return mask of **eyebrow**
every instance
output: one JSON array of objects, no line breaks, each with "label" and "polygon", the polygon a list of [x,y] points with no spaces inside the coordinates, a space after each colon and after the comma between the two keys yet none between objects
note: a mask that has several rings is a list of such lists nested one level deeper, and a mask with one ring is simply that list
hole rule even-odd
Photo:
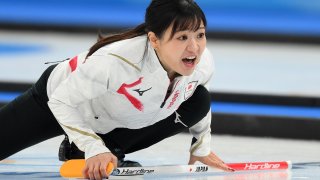
[{"label": "eyebrow", "polygon": [[[201,29],[206,29],[206,27],[202,26],[200,27],[195,31],[197,31]],[[187,30],[177,31],[176,33],[180,32],[189,31],[191,30],[185,29]]]},{"label": "eyebrow", "polygon": [[[173,34],[172,35],[170,39],[168,40],[170,40],[178,33],[180,33],[184,31],[188,31],[189,30],[185,30],[181,31],[178,31]],[[198,30],[202,29],[206,30],[206,27],[204,26],[199,27],[196,31],[193,32],[199,31]]]}]

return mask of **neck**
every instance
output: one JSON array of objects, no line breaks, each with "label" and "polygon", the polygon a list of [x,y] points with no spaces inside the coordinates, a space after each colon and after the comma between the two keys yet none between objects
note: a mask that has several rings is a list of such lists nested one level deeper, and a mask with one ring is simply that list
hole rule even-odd
[{"label": "neck", "polygon": [[168,79],[169,77],[170,81],[173,81],[176,77],[181,76],[181,75],[175,72],[170,72],[166,73],[168,74]]},{"label": "neck", "polygon": [[160,59],[160,58],[156,50],[155,49],[155,53],[160,63],[163,68],[167,73],[168,77],[170,80],[171,81],[173,81],[177,76],[181,76],[179,74],[174,71],[169,70],[165,67]]}]

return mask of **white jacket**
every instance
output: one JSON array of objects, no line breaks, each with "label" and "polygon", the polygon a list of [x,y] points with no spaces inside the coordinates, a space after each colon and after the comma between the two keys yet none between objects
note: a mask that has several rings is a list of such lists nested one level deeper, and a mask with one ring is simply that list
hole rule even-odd
[{"label": "white jacket", "polygon": [[[96,133],[104,134],[120,127],[133,129],[137,129],[149,126],[171,115],[179,106],[183,102],[191,96],[197,85],[206,85],[210,78],[213,72],[213,64],[212,56],[206,48],[203,53],[201,59],[194,72],[189,76],[182,76],[175,78],[172,93],[167,99],[163,108],[159,108],[165,98],[170,81],[166,72],[161,65],[155,53],[146,36],[141,36],[116,42],[103,47],[98,50],[86,60],[85,59],[87,52],[82,53],[68,61],[58,64],[49,77],[47,85],[47,91],[49,99],[48,105],[57,120],[73,142],[77,145],[79,149],[85,152],[85,158],[87,159],[98,154],[110,151],[101,139]],[[210,132],[211,116],[211,110],[205,118],[191,128],[190,131],[198,141],[191,146],[190,150],[193,155],[202,156],[207,156],[210,152],[210,146],[211,136]],[[134,89],[146,90],[152,87],[141,96]],[[185,89],[191,84],[193,85],[191,89]],[[144,54],[147,45],[146,55]]]}]

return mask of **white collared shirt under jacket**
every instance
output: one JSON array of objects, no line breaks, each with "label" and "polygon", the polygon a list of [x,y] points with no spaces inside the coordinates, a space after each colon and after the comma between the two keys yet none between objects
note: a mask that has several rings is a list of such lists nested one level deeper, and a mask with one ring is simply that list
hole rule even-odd
[{"label": "white collared shirt under jacket", "polygon": [[[138,129],[149,126],[156,123],[174,113],[181,103],[188,99],[198,85],[204,85],[208,88],[206,83],[209,82],[213,72],[213,60],[208,48],[204,50],[201,59],[194,72],[189,76],[181,76],[174,79],[172,92],[166,100],[165,99],[170,82],[167,73],[163,68],[158,59],[153,48],[147,40],[146,35],[116,42],[102,47],[86,59],[87,52],[82,53],[72,59],[58,64],[49,77],[47,85],[47,91],[49,99],[48,105],[57,120],[72,141],[77,145],[79,149],[85,152],[85,158],[87,159],[98,154],[111,151],[104,144],[102,140],[96,133],[104,134],[109,132],[116,128],[123,128]],[[192,134],[198,141],[190,147],[190,151],[193,155],[200,156],[205,156],[210,153],[211,131],[210,127],[211,121],[211,111],[209,111],[206,117],[189,129]],[[141,92],[133,91],[134,89],[147,90],[140,95]],[[165,101],[164,107],[159,106]]]}]

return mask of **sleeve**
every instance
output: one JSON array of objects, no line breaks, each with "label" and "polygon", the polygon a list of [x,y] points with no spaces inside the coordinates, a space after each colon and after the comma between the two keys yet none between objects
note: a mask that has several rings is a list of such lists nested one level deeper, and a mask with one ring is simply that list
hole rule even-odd
[{"label": "sleeve", "polygon": [[[190,152],[192,155],[199,156],[206,156],[210,154],[211,150],[211,121],[212,117],[211,112],[211,107],[210,109],[206,116],[200,121],[189,129],[190,132],[193,136],[192,143],[190,148]],[[204,52],[203,56],[204,56],[202,60],[203,62],[201,66],[202,67],[200,71],[203,76],[203,80],[201,84],[209,90],[210,89],[209,84],[213,74],[214,69],[214,65],[213,58],[210,52],[206,49]]]},{"label": "sleeve", "polygon": [[79,149],[85,152],[85,158],[87,159],[98,154],[111,151],[105,146],[103,141],[90,127],[85,121],[77,107],[85,101],[98,97],[107,91],[107,85],[109,74],[108,66],[106,67],[104,56],[93,56],[95,55],[89,57],[85,63],[78,66],[77,69],[70,74],[67,79],[62,82],[49,97],[48,106],[59,123],[69,137],[69,139],[75,143]]}]

